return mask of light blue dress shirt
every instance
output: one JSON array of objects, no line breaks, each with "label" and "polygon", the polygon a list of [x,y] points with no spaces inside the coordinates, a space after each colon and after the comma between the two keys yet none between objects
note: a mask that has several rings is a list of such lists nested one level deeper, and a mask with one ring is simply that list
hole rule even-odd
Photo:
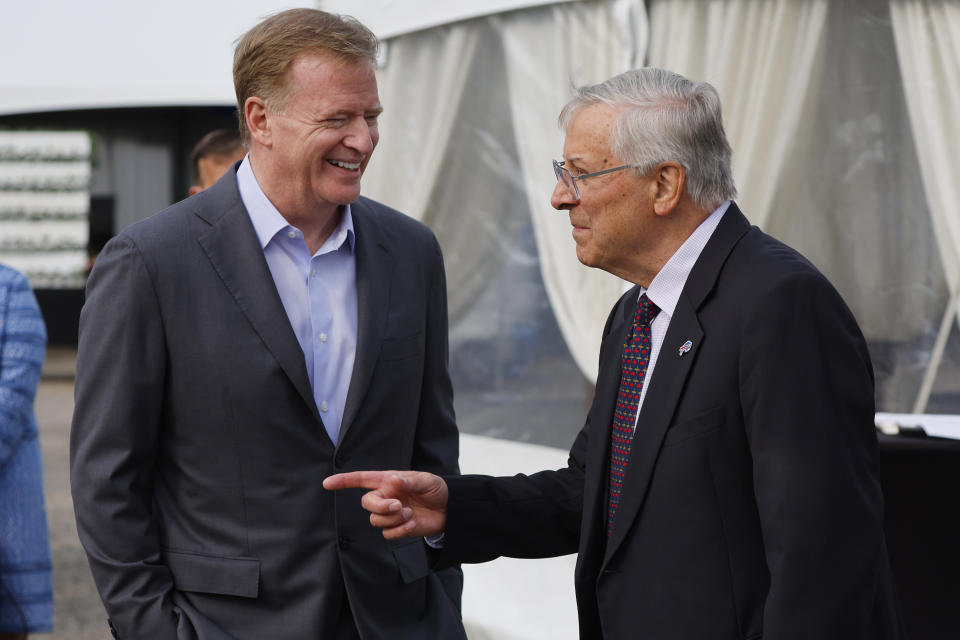
[{"label": "light blue dress shirt", "polygon": [[290,225],[262,191],[253,172],[248,156],[242,162],[237,174],[240,197],[249,214],[286,313],[304,355],[306,367],[317,408],[332,442],[337,444],[348,390],[353,370],[357,339],[357,293],[356,289],[355,238],[350,205],[345,206],[340,221],[329,237],[314,255],[310,254],[301,231]]}]

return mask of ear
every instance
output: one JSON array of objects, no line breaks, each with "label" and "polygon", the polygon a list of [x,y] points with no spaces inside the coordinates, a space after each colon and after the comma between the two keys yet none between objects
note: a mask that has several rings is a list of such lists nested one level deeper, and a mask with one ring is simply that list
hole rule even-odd
[{"label": "ear", "polygon": [[189,189],[189,195],[191,196],[202,191],[201,187],[197,185],[192,185]]},{"label": "ear", "polygon": [[665,216],[672,212],[680,202],[685,183],[685,172],[683,166],[674,162],[666,162],[661,164],[656,168],[654,178],[656,182],[656,195],[654,201],[654,210],[657,216]]},{"label": "ear", "polygon": [[246,99],[244,106],[244,115],[248,130],[252,140],[261,145],[269,147],[271,143],[271,138],[270,121],[267,107],[263,99],[259,97],[253,96]]}]

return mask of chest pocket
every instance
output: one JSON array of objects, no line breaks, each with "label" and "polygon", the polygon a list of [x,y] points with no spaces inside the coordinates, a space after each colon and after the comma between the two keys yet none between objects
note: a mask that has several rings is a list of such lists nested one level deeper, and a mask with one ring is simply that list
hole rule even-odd
[{"label": "chest pocket", "polygon": [[400,360],[422,354],[424,349],[424,341],[422,332],[414,335],[402,338],[386,339],[383,342],[381,348],[382,360],[387,361]]},{"label": "chest pocket", "polygon": [[663,447],[675,446],[712,433],[720,429],[724,423],[724,413],[722,407],[714,407],[691,417],[681,422],[671,425],[667,432]]}]

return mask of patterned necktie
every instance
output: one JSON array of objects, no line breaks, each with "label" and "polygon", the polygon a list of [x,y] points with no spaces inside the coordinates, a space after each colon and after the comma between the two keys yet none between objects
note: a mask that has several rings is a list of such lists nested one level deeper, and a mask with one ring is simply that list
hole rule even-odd
[{"label": "patterned necktie", "polygon": [[651,334],[650,323],[659,311],[658,307],[643,294],[640,299],[633,323],[627,333],[621,357],[621,378],[611,433],[611,440],[607,526],[607,535],[610,535],[623,488],[623,481],[629,457],[638,405],[650,356],[651,342]]}]

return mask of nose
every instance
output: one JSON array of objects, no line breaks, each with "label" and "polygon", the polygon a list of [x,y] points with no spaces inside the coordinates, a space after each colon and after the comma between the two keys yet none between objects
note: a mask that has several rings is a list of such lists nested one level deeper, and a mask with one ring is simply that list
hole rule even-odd
[{"label": "nose", "polygon": [[551,196],[551,205],[558,210],[568,210],[572,208],[579,202],[562,181],[557,180],[555,187]]},{"label": "nose", "polygon": [[366,156],[372,152],[378,141],[378,131],[376,122],[372,124],[365,119],[365,118],[357,118],[350,124],[350,128],[344,139],[345,146],[356,150],[360,153]]}]

